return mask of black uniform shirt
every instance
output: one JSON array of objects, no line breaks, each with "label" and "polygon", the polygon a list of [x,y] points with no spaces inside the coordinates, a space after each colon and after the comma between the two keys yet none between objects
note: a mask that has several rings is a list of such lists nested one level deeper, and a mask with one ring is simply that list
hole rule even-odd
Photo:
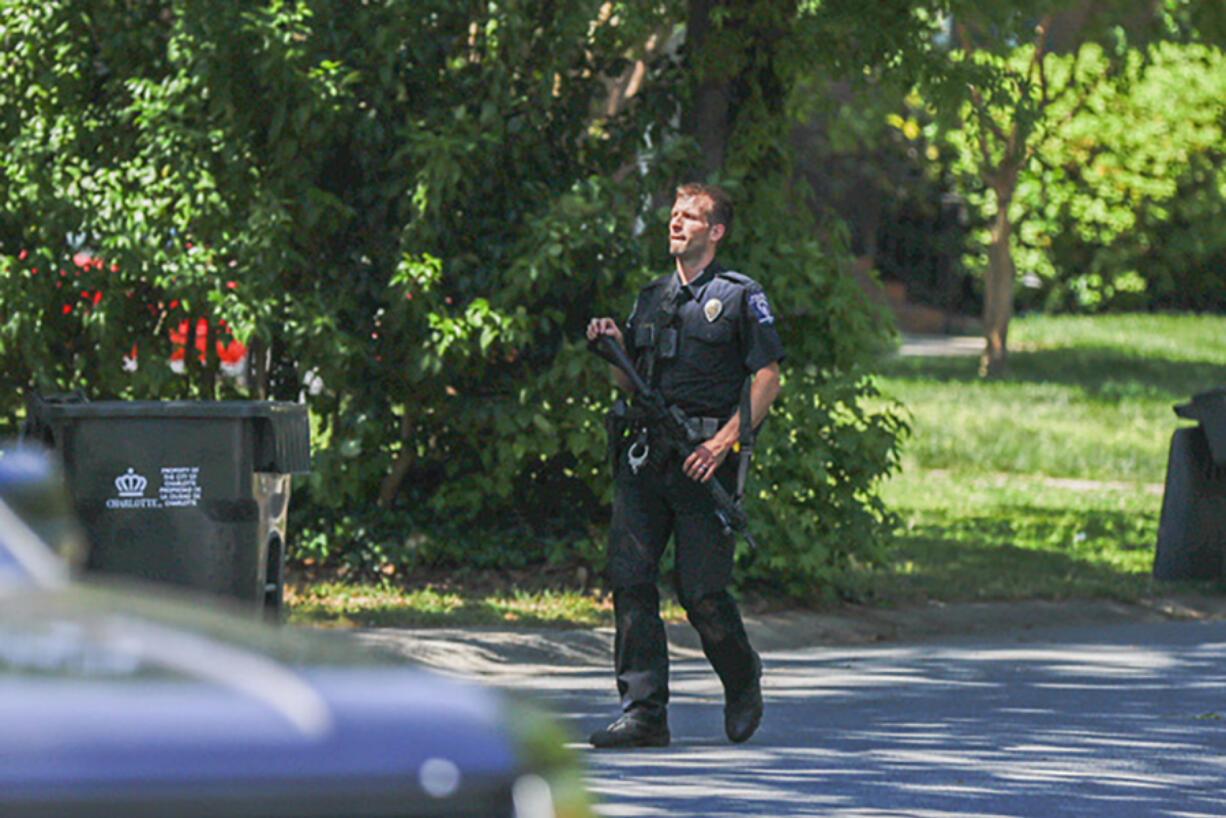
[{"label": "black uniform shirt", "polygon": [[[626,324],[626,340],[641,371],[668,404],[676,404],[690,416],[726,419],[738,408],[745,377],[785,357],[768,299],[757,281],[713,263],[684,286],[675,272],[657,279],[642,289]],[[659,343],[668,328],[676,329],[675,353],[669,357],[668,342]],[[659,309],[662,302],[676,298],[675,314],[671,319]],[[654,344],[656,353],[651,373],[643,372],[647,352]]]}]

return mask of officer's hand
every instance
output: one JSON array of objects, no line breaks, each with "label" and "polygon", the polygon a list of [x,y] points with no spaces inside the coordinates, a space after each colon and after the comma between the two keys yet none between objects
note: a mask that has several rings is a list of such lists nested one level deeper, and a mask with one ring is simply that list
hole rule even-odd
[{"label": "officer's hand", "polygon": [[612,336],[617,343],[624,347],[623,334],[613,319],[608,317],[591,318],[587,327],[586,336],[589,341],[594,341],[602,335],[607,335]]},{"label": "officer's hand", "polygon": [[683,471],[690,478],[701,483],[707,482],[713,475],[726,458],[727,451],[723,449],[714,450],[708,446],[713,442],[708,441],[708,443],[699,445],[686,459],[682,465]]}]

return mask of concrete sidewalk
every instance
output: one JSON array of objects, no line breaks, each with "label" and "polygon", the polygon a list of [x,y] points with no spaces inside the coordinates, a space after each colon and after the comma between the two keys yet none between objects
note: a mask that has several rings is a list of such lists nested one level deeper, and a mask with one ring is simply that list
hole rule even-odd
[{"label": "concrete sidewalk", "polygon": [[[795,611],[746,616],[746,627],[754,646],[761,651],[789,650],[809,647],[918,641],[979,636],[1059,626],[1226,618],[1226,597],[1183,595],[1156,597],[1135,604],[1106,600],[993,602],[949,605],[935,604],[887,609],[851,605],[825,612]],[[610,667],[612,661],[613,629],[520,629],[506,628],[428,629],[380,628],[356,631],[359,638],[436,669],[468,676],[493,677],[503,674],[544,674],[583,667]],[[671,653],[678,659],[702,656],[696,634],[686,623],[672,623],[667,626]]]},{"label": "concrete sidewalk", "polygon": [[983,352],[985,341],[982,336],[950,335],[932,335],[909,333],[903,333],[897,354],[904,357],[963,356],[978,355]]}]

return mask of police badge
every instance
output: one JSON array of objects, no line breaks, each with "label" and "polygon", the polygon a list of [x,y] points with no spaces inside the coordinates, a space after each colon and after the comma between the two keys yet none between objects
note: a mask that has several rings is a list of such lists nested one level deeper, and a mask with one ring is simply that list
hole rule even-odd
[{"label": "police badge", "polygon": [[722,311],[723,304],[718,298],[711,298],[705,304],[703,308],[704,314],[709,323],[714,321],[718,318]]}]

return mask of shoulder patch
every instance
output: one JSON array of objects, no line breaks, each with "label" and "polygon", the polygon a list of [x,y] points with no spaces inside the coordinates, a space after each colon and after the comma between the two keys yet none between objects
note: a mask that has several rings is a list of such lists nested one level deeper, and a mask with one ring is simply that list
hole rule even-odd
[{"label": "shoulder patch", "polygon": [[759,324],[773,324],[774,320],[766,294],[761,291],[751,293],[748,297],[748,303],[757,318]]}]

